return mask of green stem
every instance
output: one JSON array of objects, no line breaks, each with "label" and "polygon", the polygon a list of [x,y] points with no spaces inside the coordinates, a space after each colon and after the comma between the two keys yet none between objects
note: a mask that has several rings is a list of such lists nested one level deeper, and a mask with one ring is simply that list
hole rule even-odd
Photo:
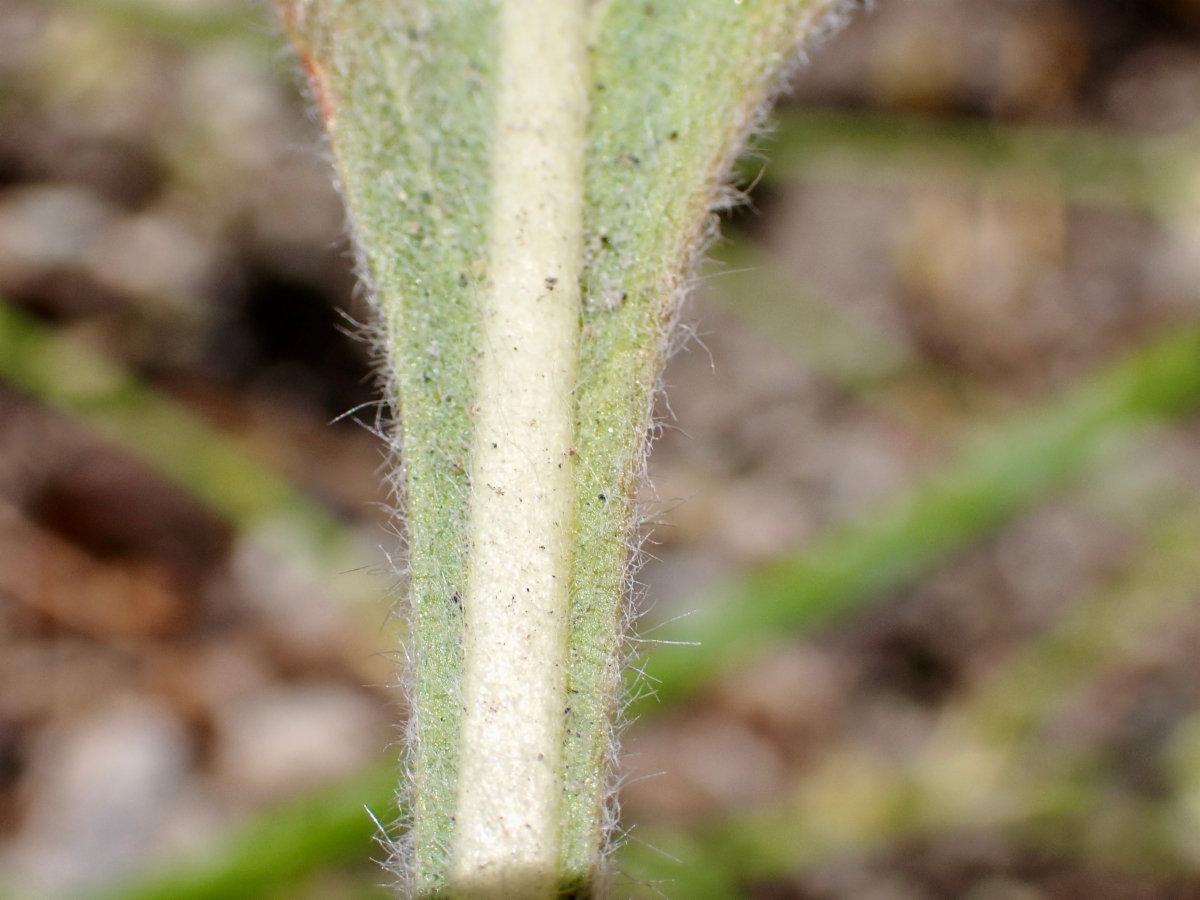
[{"label": "green stem", "polygon": [[[489,482],[490,434],[499,435],[495,402],[511,351],[492,341],[503,266],[507,209],[506,172],[538,157],[508,147],[508,82],[517,65],[538,65],[585,35],[582,27],[554,47],[540,41],[532,24],[513,32],[505,23],[511,7],[548,24],[570,6],[539,7],[536,0],[385,3],[380,0],[284,0],[280,9],[313,85],[379,306],[403,432],[402,453],[411,571],[413,725],[409,767],[412,827],[401,861],[417,896],[438,896],[487,859],[495,886],[520,878],[527,850],[514,850],[501,833],[510,815],[532,825],[532,809],[518,805],[517,765],[493,778],[478,745],[511,746],[481,727],[485,674],[497,679],[496,697],[528,696],[536,706],[564,691],[559,752],[542,749],[551,730],[523,745],[518,758],[561,762],[559,881],[563,889],[584,896],[600,889],[611,815],[609,797],[634,512],[657,385],[681,295],[735,158],[797,47],[815,33],[834,4],[826,0],[611,0],[590,5],[591,74],[574,79],[542,70],[535,90],[586,95],[591,114],[583,149],[584,172],[572,198],[566,178],[528,185],[522,199],[550,209],[577,203],[582,215],[581,311],[573,329],[559,329],[564,361],[579,334],[578,377],[573,381],[544,342],[534,351],[555,378],[530,376],[521,387],[570,394],[569,490],[543,484],[554,497],[574,495],[573,510],[549,518],[570,531],[568,548],[538,539],[549,563],[538,579],[566,573],[569,589],[565,679],[528,674],[523,667],[490,665],[487,649],[520,618],[493,629],[486,596],[502,596],[501,586],[486,579],[498,559],[532,572],[521,546],[537,530],[526,490]],[[532,421],[554,433],[528,460],[558,465],[560,412],[555,400],[530,396],[529,419],[504,416],[503,435],[515,441]],[[569,301],[577,269],[546,255],[528,273]],[[534,643],[554,645],[556,632],[547,624],[558,600],[531,604],[542,616]],[[482,781],[491,781],[496,801],[478,802]],[[490,513],[517,504],[525,510],[520,519]],[[555,127],[570,120],[561,100],[551,119]],[[476,854],[483,844],[510,847],[497,855]]]}]

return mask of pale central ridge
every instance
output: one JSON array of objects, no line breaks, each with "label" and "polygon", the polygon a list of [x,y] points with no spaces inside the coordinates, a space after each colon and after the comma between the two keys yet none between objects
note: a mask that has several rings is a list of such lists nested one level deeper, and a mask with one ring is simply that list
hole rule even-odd
[{"label": "pale central ridge", "polygon": [[459,795],[450,877],[453,891],[465,896],[519,898],[552,896],[556,888],[561,842],[562,758],[569,614],[568,584],[573,540],[574,498],[571,445],[574,433],[573,392],[577,381],[584,166],[587,135],[585,0],[503,0],[500,13],[500,60],[494,136],[490,230],[471,465],[470,560],[465,602],[464,712],[459,773]]}]

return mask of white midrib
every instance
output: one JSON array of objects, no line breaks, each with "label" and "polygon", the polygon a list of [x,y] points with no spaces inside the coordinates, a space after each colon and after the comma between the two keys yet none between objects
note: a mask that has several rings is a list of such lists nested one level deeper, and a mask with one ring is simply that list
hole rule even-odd
[{"label": "white midrib", "polygon": [[450,875],[451,889],[460,896],[526,899],[555,894],[561,843],[562,757],[569,615],[569,582],[575,501],[571,446],[574,431],[573,394],[577,379],[584,164],[587,135],[585,0],[502,0],[500,11],[500,59],[493,147],[490,227],[486,285],[482,297],[482,343],[477,377],[465,618],[462,733],[459,751],[459,787]]}]

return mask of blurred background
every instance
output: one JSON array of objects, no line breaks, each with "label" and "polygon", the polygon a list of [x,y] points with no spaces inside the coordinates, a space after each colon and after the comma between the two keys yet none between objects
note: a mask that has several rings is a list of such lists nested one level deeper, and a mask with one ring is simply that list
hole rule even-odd
[{"label": "blurred background", "polygon": [[[813,56],[743,167],[750,203],[730,216],[685,312],[693,337],[670,362],[647,489],[644,558],[636,598],[652,673],[657,627],[697,608],[750,634],[754,651],[715,659],[682,690],[663,682],[663,703],[639,703],[623,744],[619,896],[816,900],[1150,900],[1200,897],[1200,419],[1200,19],[1197,0],[880,0]],[[357,337],[366,318],[320,136],[267,13],[233,0],[0,0],[0,898],[382,898],[366,804],[386,823],[404,697],[395,685],[404,627],[388,611],[403,591],[401,541],[390,529],[370,349]]]}]

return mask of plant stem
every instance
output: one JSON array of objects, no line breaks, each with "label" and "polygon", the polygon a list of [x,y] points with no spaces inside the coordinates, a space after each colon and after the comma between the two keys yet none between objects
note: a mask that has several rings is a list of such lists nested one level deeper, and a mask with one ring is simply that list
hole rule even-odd
[{"label": "plant stem", "polygon": [[583,227],[582,200],[586,131],[584,8],[583,0],[504,0],[500,12],[499,88],[494,129],[488,280],[482,292],[482,341],[474,411],[469,563],[464,608],[463,714],[455,840],[450,875],[452,889],[468,896],[549,897],[556,891],[561,838],[562,753],[566,688],[569,585],[575,499],[573,477],[574,388],[578,377],[579,287]]},{"label": "plant stem", "polygon": [[[412,823],[397,863],[418,898],[477,888],[467,872],[511,866],[492,881],[500,891],[556,841],[557,890],[590,897],[601,890],[613,816],[610,800],[633,525],[659,376],[688,274],[712,229],[711,210],[722,197],[731,166],[797,48],[820,30],[836,0],[570,0],[575,6],[478,0],[280,0],[280,13],[299,51],[325,124],[378,309],[399,418],[411,585],[409,805]],[[502,282],[539,292],[579,314],[573,329],[538,320],[565,343],[498,343],[488,333],[514,329]],[[535,601],[533,586],[561,580],[570,582],[564,672],[548,665],[559,637],[546,622],[562,598],[548,592]],[[503,564],[514,573],[506,585],[531,588],[526,618],[480,599],[503,595],[491,576]],[[514,474],[524,452],[528,473],[538,473],[543,517],[527,518],[533,492],[490,480]],[[516,243],[502,233],[518,214],[553,238],[553,256],[537,256],[532,231]],[[513,822],[538,826],[502,853],[480,848],[504,837],[495,810]],[[492,650],[524,621],[530,644],[498,669]],[[559,138],[507,130],[524,103]],[[592,104],[577,158],[570,138],[587,96]],[[526,783],[532,759],[557,772],[562,774]],[[546,786],[559,778],[557,838]],[[563,224],[578,201],[583,241]],[[561,696],[561,726],[540,713]],[[554,550],[552,523],[571,538],[569,548]],[[513,758],[483,747],[501,737]],[[572,486],[553,483],[560,461]],[[554,728],[561,728],[557,751],[545,751]],[[541,386],[552,396],[516,398]],[[535,547],[548,558],[527,558],[522,547]],[[505,380],[508,400],[491,394]],[[568,441],[559,430],[566,410]]]}]

